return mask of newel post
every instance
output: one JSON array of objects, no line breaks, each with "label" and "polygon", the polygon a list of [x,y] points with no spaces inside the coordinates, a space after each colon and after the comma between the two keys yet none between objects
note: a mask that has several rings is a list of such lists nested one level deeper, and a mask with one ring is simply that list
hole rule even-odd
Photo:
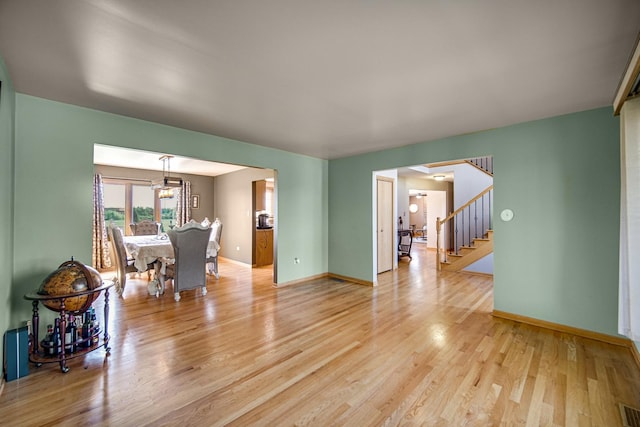
[{"label": "newel post", "polygon": [[436,234],[437,232],[436,241],[436,266],[438,271],[442,270],[441,269],[440,258],[440,243],[441,239],[440,238],[441,228],[440,217],[437,217],[436,222]]}]

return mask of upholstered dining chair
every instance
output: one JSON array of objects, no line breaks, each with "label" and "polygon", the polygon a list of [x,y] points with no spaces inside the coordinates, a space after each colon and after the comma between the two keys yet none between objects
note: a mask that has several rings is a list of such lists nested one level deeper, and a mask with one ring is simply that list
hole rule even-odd
[{"label": "upholstered dining chair", "polygon": [[[143,235],[159,235],[161,227],[161,223],[148,220],[143,220],[136,223],[129,224],[132,235],[138,236]],[[149,282],[151,279],[151,273],[152,269],[148,267],[147,271],[147,275]]]},{"label": "upholstered dining chair", "polygon": [[133,235],[156,235],[160,233],[161,223],[148,220],[143,220],[136,223],[130,223],[130,228]]},{"label": "upholstered dining chair", "polygon": [[122,230],[113,224],[109,224],[108,229],[108,236],[112,243],[114,256],[116,265],[116,290],[119,295],[122,295],[126,284],[126,273],[137,272],[133,259],[128,259],[126,249],[124,243]]},{"label": "upholstered dining chair", "polygon": [[211,225],[211,231],[210,240],[215,241],[218,245],[218,249],[207,257],[206,261],[209,274],[214,274],[217,280],[219,279],[218,264],[218,256],[222,231],[222,223],[217,217]]},{"label": "upholstered dining chair", "polygon": [[211,229],[193,221],[190,221],[183,226],[168,231],[168,235],[174,250],[175,264],[166,266],[166,279],[171,279],[174,291],[174,297],[175,301],[180,301],[180,291],[202,288],[202,295],[206,295],[207,291],[206,286],[206,254],[211,232]]}]

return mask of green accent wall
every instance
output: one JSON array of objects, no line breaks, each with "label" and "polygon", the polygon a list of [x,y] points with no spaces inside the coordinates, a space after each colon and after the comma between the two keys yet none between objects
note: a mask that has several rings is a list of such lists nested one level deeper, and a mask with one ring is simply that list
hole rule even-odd
[{"label": "green accent wall", "polygon": [[[0,58],[0,161],[0,224],[3,224],[0,228],[0,335],[4,336],[5,331],[22,325],[15,323],[11,324],[11,290],[13,263],[13,212],[14,202],[13,193],[14,149],[14,127],[15,93],[3,60]],[[0,339],[0,355],[4,354],[4,339]]]},{"label": "green accent wall", "polygon": [[[17,93],[16,98],[15,207],[14,228],[15,232],[12,316],[15,321],[30,319],[30,304],[21,298],[24,293],[36,289],[46,275],[72,256],[84,263],[91,264],[93,143],[119,146],[222,162],[275,169],[278,173],[277,270],[278,284],[328,272],[327,249],[328,222],[327,183],[328,161],[163,125],[56,102]],[[292,261],[296,257],[302,261],[299,265]]]},{"label": "green accent wall", "polygon": [[[30,318],[30,305],[21,295],[36,288],[47,274],[71,256],[90,264],[92,203],[93,143],[99,143],[277,170],[277,277],[280,284],[327,272],[369,281],[375,281],[373,258],[373,171],[425,163],[488,155],[494,156],[495,309],[612,335],[617,331],[619,204],[619,124],[609,107],[331,161],[314,158],[15,93],[11,87],[5,67],[0,62],[0,78],[3,82],[0,106],[0,175],[0,220],[5,226],[0,233],[0,326],[4,331]],[[500,221],[497,214],[506,207],[512,209],[516,215],[510,223]]]},{"label": "green accent wall", "polygon": [[[619,119],[613,116],[611,108],[603,108],[393,149],[329,161],[329,269],[333,273],[370,281],[374,281],[372,206],[372,172],[412,165],[490,155],[494,158],[494,245],[495,276],[494,309],[612,335],[617,335],[618,265],[620,180]],[[516,214],[511,222],[499,221],[499,211],[511,208]]]}]

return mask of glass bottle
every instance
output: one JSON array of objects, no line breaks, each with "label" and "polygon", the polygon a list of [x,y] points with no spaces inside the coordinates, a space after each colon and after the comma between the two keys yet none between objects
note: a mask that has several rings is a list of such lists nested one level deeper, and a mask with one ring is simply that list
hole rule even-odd
[{"label": "glass bottle", "polygon": [[76,351],[77,327],[74,316],[70,314],[66,328],[65,335],[65,351],[67,354],[72,353]]},{"label": "glass bottle", "polygon": [[72,353],[77,351],[78,350],[77,345],[78,333],[77,324],[75,318],[75,316],[71,315],[70,314],[71,332],[71,351]]},{"label": "glass bottle", "polygon": [[52,338],[52,355],[57,355],[59,354],[61,350],[60,348],[61,344],[60,327],[60,319],[56,317],[54,324],[54,326]]},{"label": "glass bottle", "polygon": [[92,343],[91,332],[91,314],[90,310],[86,310],[84,314],[83,324],[81,330],[81,336],[83,341],[82,344],[83,347],[86,348],[90,347]]},{"label": "glass bottle", "polygon": [[95,309],[91,306],[91,314],[92,336],[92,342],[93,344],[97,344],[99,340],[100,326],[95,313]]},{"label": "glass bottle", "polygon": [[42,342],[42,347],[45,354],[49,355],[53,355],[54,350],[53,335],[53,326],[54,325],[51,324],[47,325],[47,333],[45,337]]}]

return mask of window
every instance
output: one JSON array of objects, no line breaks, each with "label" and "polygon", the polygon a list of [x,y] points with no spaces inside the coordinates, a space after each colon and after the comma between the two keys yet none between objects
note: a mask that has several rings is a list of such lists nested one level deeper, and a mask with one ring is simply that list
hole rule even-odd
[{"label": "window", "polygon": [[265,195],[265,209],[269,214],[272,218],[274,213],[273,207],[274,195],[274,182],[272,181],[267,180],[266,184]]},{"label": "window", "polygon": [[128,227],[124,227],[125,223],[125,184],[108,184],[103,181],[104,209],[105,222],[108,224],[112,222],[117,226],[124,230],[128,230]]},{"label": "window", "polygon": [[176,212],[177,208],[175,195],[173,199],[160,199],[161,213],[161,218],[158,220],[161,222],[163,232],[173,228],[176,222]]},{"label": "window", "polygon": [[104,192],[105,220],[107,224],[112,222],[123,230],[127,235],[131,233],[129,223],[147,220],[161,222],[163,232],[168,230],[175,225],[176,211],[176,198],[168,199],[159,199],[157,190],[152,189],[149,184],[142,184],[136,180],[106,178],[103,180]]},{"label": "window", "polygon": [[155,199],[154,190],[148,185],[139,185],[131,184],[131,196],[133,210],[132,213],[132,222],[135,223],[145,220],[155,221],[154,209],[155,205]]}]

